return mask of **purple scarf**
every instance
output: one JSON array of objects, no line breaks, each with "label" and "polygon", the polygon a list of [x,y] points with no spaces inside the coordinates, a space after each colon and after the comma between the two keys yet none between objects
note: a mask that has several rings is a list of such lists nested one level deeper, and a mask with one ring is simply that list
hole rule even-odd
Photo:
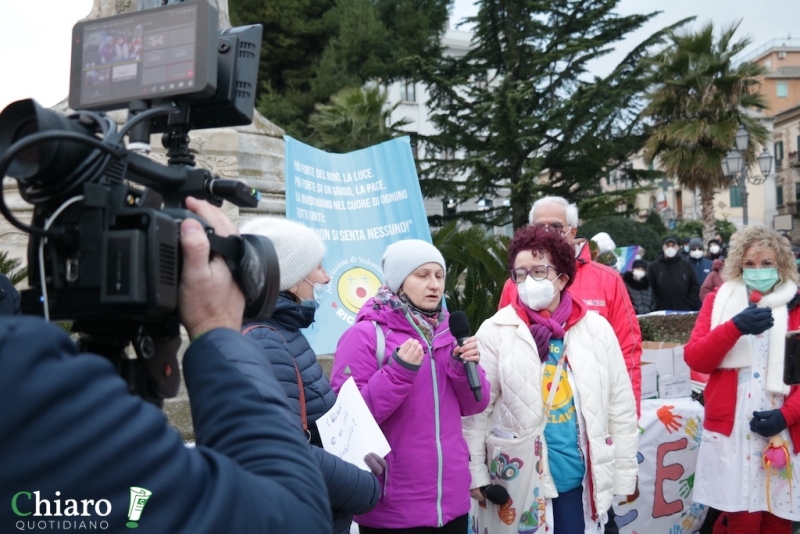
[{"label": "purple scarf", "polygon": [[554,312],[543,311],[546,316],[543,316],[540,311],[533,310],[528,307],[519,300],[519,305],[526,313],[530,321],[530,331],[537,346],[541,361],[548,359],[550,339],[563,339],[565,335],[565,331],[561,324],[565,324],[572,311],[573,304],[571,295],[566,291],[562,291],[560,303]]}]

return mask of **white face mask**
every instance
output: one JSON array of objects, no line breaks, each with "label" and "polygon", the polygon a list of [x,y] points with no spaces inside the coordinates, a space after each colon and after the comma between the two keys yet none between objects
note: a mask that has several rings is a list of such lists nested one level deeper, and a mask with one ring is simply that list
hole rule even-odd
[{"label": "white face mask", "polygon": [[690,249],[691,248],[687,245],[688,246],[684,246],[683,249],[685,253],[689,253]]},{"label": "white face mask", "polygon": [[666,258],[671,258],[675,257],[677,253],[677,249],[676,249],[672,247],[669,247],[664,250],[664,254]]},{"label": "white face mask", "polygon": [[641,269],[635,269],[637,270],[633,270],[633,275],[634,279],[638,280],[642,279],[645,275],[645,271]]},{"label": "white face mask", "polygon": [[695,259],[699,259],[703,257],[703,252],[698,250],[696,250],[690,252],[690,256]]},{"label": "white face mask", "polygon": [[717,245],[710,245],[709,248],[709,252],[712,254],[718,254],[720,251],[720,247]]},{"label": "white face mask", "polygon": [[640,260],[642,259],[642,255],[641,254],[637,254],[635,257],[635,259]]},{"label": "white face mask", "polygon": [[537,311],[547,307],[552,302],[556,292],[553,282],[547,279],[539,281],[534,280],[531,276],[528,276],[525,281],[517,285],[520,300],[528,307]]}]

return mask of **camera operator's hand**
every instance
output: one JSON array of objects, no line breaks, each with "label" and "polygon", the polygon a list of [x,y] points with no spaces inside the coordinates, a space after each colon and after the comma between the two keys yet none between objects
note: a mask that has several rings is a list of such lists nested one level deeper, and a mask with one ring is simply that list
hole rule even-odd
[{"label": "camera operator's hand", "polygon": [[[223,327],[240,330],[245,306],[245,300],[230,271],[222,257],[216,256],[209,261],[210,243],[202,226],[197,220],[185,219],[181,226],[181,244],[184,256],[184,260],[179,297],[179,308],[182,321],[192,340],[215,328]],[[198,215],[214,228],[216,234],[222,237],[230,235],[238,235],[238,230],[220,209],[204,201],[189,197],[186,200],[187,208]]]}]

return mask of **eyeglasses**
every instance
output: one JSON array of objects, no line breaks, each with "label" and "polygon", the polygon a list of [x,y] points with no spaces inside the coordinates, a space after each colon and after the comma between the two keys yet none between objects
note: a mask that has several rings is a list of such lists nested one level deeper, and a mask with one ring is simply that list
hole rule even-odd
[{"label": "eyeglasses", "polygon": [[549,231],[551,230],[559,233],[563,237],[568,233],[572,226],[567,225],[563,225],[557,222],[555,223],[539,223],[535,223],[534,226],[538,228],[542,228]]},{"label": "eyeglasses", "polygon": [[554,267],[546,265],[536,265],[529,270],[522,268],[512,269],[509,271],[513,282],[518,284],[524,282],[529,275],[536,281],[541,281],[547,279],[550,269],[558,276],[557,270]]}]

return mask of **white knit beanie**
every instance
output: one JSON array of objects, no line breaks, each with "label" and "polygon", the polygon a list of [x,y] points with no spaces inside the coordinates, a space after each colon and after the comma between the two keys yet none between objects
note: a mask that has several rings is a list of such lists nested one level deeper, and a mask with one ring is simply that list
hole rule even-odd
[{"label": "white knit beanie", "polygon": [[388,246],[382,258],[382,267],[386,284],[391,291],[396,293],[409,275],[422,265],[431,262],[441,265],[442,269],[446,270],[445,261],[440,251],[430,243],[417,239],[408,239],[396,242]]},{"label": "white knit beanie", "polygon": [[261,217],[247,221],[241,228],[240,233],[258,235],[269,238],[276,251],[279,263],[280,277],[280,291],[284,291],[296,285],[322,262],[325,254],[325,245],[313,230],[299,223],[282,218],[274,217]]}]

